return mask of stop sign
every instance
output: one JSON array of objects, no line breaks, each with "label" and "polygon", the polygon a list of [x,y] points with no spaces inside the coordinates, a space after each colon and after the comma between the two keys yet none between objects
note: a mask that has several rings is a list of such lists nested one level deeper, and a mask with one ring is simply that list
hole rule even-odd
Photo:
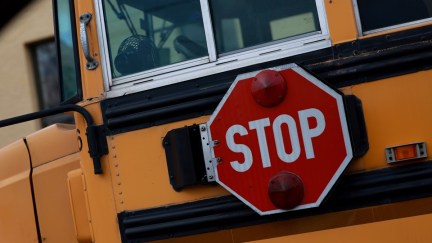
[{"label": "stop sign", "polygon": [[[207,124],[209,128],[209,138],[213,141],[212,156],[218,161],[214,166],[215,180],[221,185],[260,214],[270,214],[319,206],[352,158],[352,151],[343,102],[343,94],[331,88],[295,64],[291,64],[262,71],[247,73],[238,76],[216,109]],[[286,200],[286,207],[279,203],[279,199]]]}]

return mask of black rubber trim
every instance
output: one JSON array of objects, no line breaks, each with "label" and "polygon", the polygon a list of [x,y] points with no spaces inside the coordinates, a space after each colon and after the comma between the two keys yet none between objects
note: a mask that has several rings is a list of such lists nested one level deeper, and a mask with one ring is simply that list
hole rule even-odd
[{"label": "black rubber trim", "polygon": [[414,29],[387,35],[368,38],[346,43],[338,44],[333,47],[269,62],[230,71],[137,93],[122,97],[107,99],[101,102],[102,114],[108,134],[115,134],[195,117],[211,114],[238,74],[259,70],[291,63],[296,63],[333,87],[338,88],[405,74],[432,68],[432,25],[422,28]]},{"label": "black rubber trim", "polygon": [[122,238],[122,242],[139,242],[157,240],[215,231],[244,226],[261,224],[275,221],[339,211],[407,200],[432,196],[432,162],[424,162],[387,168],[358,174],[344,175],[330,194],[320,207],[316,208],[289,212],[281,214],[266,216],[260,216],[233,196],[228,196],[183,204],[137,211],[128,211],[118,214],[119,225]]},{"label": "black rubber trim", "polygon": [[28,143],[26,138],[23,138],[23,141],[25,145],[29,159],[30,163],[29,164],[30,169],[29,178],[30,187],[32,200],[34,214],[36,231],[37,232],[38,242],[41,243],[43,242],[42,239],[40,227],[38,214],[36,202],[36,198],[34,189],[33,174],[33,163],[29,147]]}]

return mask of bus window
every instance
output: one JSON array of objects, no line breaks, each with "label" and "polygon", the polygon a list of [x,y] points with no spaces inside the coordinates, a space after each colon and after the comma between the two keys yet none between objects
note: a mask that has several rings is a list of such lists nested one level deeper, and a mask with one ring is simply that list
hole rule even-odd
[{"label": "bus window", "polygon": [[382,0],[378,1],[374,0],[355,0],[357,5],[357,14],[360,34],[369,34],[405,26],[421,23],[432,20],[432,0]]},{"label": "bus window", "polygon": [[200,4],[199,0],[172,0],[152,1],[130,0],[103,0],[108,42],[110,49],[109,53],[112,67],[111,71],[114,78],[130,74],[170,65],[181,62],[206,56],[208,55]]},{"label": "bus window", "polygon": [[[118,86],[108,91],[115,96],[123,92],[119,89],[128,89],[128,92],[162,86],[166,83],[180,82],[191,79],[263,62],[263,58],[269,61],[331,46],[323,0],[275,0],[271,1],[259,0],[169,0],[152,1],[132,0],[98,0],[102,2],[100,23],[102,34],[106,36],[102,55],[103,60],[104,74],[107,78],[107,86]],[[222,68],[219,64],[230,63]],[[263,57],[262,53],[273,53]]]},{"label": "bus window", "polygon": [[242,0],[238,1],[226,0],[211,0],[210,4],[212,11],[213,23],[215,31],[216,42],[218,53],[224,53],[283,39],[320,31],[320,28],[316,4],[315,0],[305,0],[301,1],[293,0],[276,0],[272,1],[256,0]]}]

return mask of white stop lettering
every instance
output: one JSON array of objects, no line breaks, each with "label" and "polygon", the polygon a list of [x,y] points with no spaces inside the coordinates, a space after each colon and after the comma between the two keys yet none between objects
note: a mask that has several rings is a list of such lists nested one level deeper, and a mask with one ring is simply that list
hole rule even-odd
[{"label": "white stop lettering", "polygon": [[[281,114],[275,118],[272,125],[277,154],[280,160],[287,163],[295,162],[301,154],[300,141],[298,134],[297,125],[293,117],[287,114]],[[312,138],[320,136],[324,132],[326,125],[325,118],[322,112],[315,108],[310,108],[298,112],[300,126],[300,130],[302,135],[304,148],[305,148],[306,159],[310,159],[315,158],[314,148],[313,147]],[[230,126],[226,133],[226,140],[228,148],[233,152],[238,153],[242,153],[244,158],[243,162],[235,161],[231,161],[230,163],[233,169],[238,172],[245,172],[250,169],[253,163],[253,158],[251,150],[247,145],[236,143],[234,137],[237,133],[241,136],[248,136],[248,131],[244,126],[237,124]],[[265,128],[271,125],[269,117],[248,122],[249,130],[256,130],[263,169],[271,166],[271,164],[267,142],[267,137],[265,132]],[[287,153],[284,138],[283,140],[282,133],[285,124],[288,129],[290,142],[292,149],[291,153]],[[315,118],[317,122],[316,127],[310,128],[308,120],[310,118]]]}]

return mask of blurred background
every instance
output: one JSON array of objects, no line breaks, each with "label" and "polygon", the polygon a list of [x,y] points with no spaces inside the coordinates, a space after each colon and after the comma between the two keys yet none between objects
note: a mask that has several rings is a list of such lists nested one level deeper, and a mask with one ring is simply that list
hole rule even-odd
[{"label": "blurred background", "polygon": [[[40,110],[58,106],[60,101],[59,82],[53,20],[52,0],[16,0],[7,2],[4,7],[0,8],[0,86],[0,120]],[[37,120],[7,127],[0,128],[0,148],[21,138],[41,128],[56,122],[70,123],[72,120],[70,115],[60,116]]]}]

